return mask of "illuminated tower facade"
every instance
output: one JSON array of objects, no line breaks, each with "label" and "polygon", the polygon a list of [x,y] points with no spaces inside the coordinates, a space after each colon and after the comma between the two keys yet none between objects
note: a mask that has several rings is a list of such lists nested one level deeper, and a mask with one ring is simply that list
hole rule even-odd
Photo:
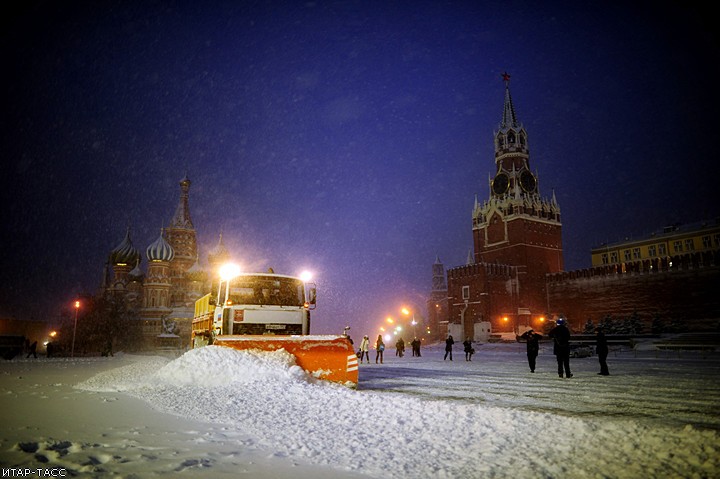
[{"label": "illuminated tower facade", "polygon": [[465,335],[472,334],[472,323],[480,321],[491,321],[494,330],[533,324],[534,320],[544,317],[547,311],[547,293],[545,289],[545,274],[562,271],[563,265],[560,210],[554,192],[547,199],[541,195],[537,172],[531,171],[528,133],[517,118],[509,87],[510,75],[504,74],[505,91],[502,118],[497,131],[493,133],[494,149],[494,172],[489,179],[489,198],[481,203],[476,199],[472,213],[473,263],[448,271],[448,287],[452,302],[450,320],[462,322]]}]

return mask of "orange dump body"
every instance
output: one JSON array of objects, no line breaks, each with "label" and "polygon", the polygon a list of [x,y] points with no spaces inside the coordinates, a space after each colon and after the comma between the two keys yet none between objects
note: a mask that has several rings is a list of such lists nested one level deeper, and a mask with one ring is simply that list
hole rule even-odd
[{"label": "orange dump body", "polygon": [[240,350],[248,350],[255,349],[267,351],[282,349],[295,356],[297,365],[315,377],[321,379],[339,383],[352,388],[356,388],[358,381],[358,359],[352,345],[345,336],[319,335],[276,336],[268,335],[257,336],[245,335],[222,335],[215,338],[213,344]]}]

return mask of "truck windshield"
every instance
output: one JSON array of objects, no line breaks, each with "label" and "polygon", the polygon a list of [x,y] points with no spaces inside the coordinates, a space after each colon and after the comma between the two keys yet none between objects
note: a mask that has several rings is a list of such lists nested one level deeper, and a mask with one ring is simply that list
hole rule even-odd
[{"label": "truck windshield", "polygon": [[276,305],[302,307],[304,303],[304,286],[302,280],[284,277],[262,276],[244,275],[235,278],[231,281],[229,299],[236,305],[244,304],[255,305]]}]

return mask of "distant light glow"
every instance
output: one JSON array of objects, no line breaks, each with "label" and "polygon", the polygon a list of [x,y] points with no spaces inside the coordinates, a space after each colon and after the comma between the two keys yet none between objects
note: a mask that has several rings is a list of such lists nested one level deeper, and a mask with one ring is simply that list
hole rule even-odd
[{"label": "distant light glow", "polygon": [[300,277],[303,282],[308,282],[312,279],[313,275],[310,271],[305,270],[301,272]]},{"label": "distant light glow", "polygon": [[74,307],[77,309],[81,308],[80,307],[80,301],[78,300],[76,300],[74,304]]}]

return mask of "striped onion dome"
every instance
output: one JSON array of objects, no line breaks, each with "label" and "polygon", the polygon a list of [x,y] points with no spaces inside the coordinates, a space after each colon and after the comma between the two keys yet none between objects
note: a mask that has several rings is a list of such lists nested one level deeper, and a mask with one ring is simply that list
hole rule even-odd
[{"label": "striped onion dome", "polygon": [[157,240],[148,247],[146,251],[147,256],[150,261],[164,261],[169,262],[173,260],[175,253],[173,248],[165,239],[161,228],[161,233]]},{"label": "striped onion dome", "polygon": [[130,228],[128,228],[124,239],[117,247],[113,249],[110,255],[110,260],[111,264],[116,265],[120,264],[135,265],[140,258],[140,252],[133,246],[130,236]]}]

